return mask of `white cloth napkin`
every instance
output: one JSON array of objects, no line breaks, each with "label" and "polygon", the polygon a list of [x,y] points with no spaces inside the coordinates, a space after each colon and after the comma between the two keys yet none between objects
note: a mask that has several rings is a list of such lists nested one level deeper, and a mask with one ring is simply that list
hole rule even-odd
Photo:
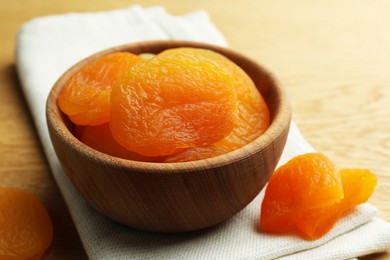
[{"label": "white cloth napkin", "polygon": [[[16,57],[17,67],[24,93],[34,119],[53,174],[68,206],[88,256],[92,259],[271,259],[280,257],[306,259],[338,259],[349,258],[390,249],[390,224],[375,217],[377,210],[367,203],[356,208],[339,222],[332,230],[321,239],[309,242],[296,237],[270,235],[257,232],[256,227],[259,220],[262,193],[242,211],[226,222],[209,229],[181,234],[157,234],[138,231],[120,225],[99,214],[84,201],[73,187],[65,175],[54,152],[48,134],[45,117],[45,102],[50,89],[58,77],[69,67],[81,59],[97,51],[117,45],[138,41],[160,39],[182,39],[206,42],[218,45],[227,46],[226,41],[211,22],[206,12],[200,11],[181,16],[172,16],[161,7],[143,8],[136,5],[127,9],[96,13],[74,13],[37,18],[25,24],[17,36]],[[293,122],[286,146],[280,164],[293,156],[314,150],[301,135]]]}]

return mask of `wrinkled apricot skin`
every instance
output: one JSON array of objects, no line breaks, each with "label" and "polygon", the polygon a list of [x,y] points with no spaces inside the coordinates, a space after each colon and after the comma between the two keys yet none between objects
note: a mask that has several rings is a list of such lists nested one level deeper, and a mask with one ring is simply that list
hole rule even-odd
[{"label": "wrinkled apricot skin", "polygon": [[72,76],[63,88],[58,98],[58,105],[63,112],[68,115],[72,122],[78,125],[97,125],[110,121],[110,98],[112,85],[123,72],[128,70],[132,65],[141,60],[141,58],[130,53],[122,52],[118,52],[103,57],[88,64]]},{"label": "wrinkled apricot skin", "polygon": [[237,121],[238,114],[236,89],[234,85],[237,75],[222,63],[212,59],[215,55],[223,57],[216,53],[206,50],[183,49],[179,48],[163,52],[150,59],[136,64],[127,72],[123,74],[118,84],[114,85],[111,96],[112,116],[110,123],[110,127],[114,137],[120,144],[130,150],[146,156],[161,156],[174,154],[186,148],[204,146],[217,142],[230,134]]},{"label": "wrinkled apricot skin", "polygon": [[13,188],[0,188],[0,259],[20,260],[23,259],[40,259],[44,254],[46,250],[50,245],[53,237],[53,230],[50,218],[46,210],[39,200],[32,195],[21,190]]},{"label": "wrinkled apricot skin", "polygon": [[[275,233],[294,233],[308,240],[314,240],[319,238],[326,234],[345,213],[352,208],[368,200],[373,192],[377,182],[375,175],[368,170],[360,169],[344,169],[337,171],[331,161],[325,157],[315,153],[296,157],[278,169],[271,178],[267,187],[261,209],[260,228],[263,231]],[[338,178],[341,182],[335,181]],[[301,180],[304,175],[304,181]]]}]

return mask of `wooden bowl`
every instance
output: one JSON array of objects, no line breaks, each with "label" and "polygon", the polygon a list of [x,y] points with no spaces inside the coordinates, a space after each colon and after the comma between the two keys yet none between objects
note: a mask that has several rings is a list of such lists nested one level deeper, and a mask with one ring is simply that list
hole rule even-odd
[{"label": "wooden bowl", "polygon": [[[270,74],[255,62],[231,50],[207,44],[182,41],[156,41],[124,45],[106,50],[83,60],[65,72],[55,84],[48,97],[46,110],[48,127],[53,145],[60,161],[67,175],[80,194],[97,210],[108,217],[121,223],[138,229],[161,232],[181,232],[205,228],[224,221],[241,210],[257,196],[271,176],[284,148],[291,118],[290,104],[285,94]],[[57,98],[61,89],[70,77],[83,66],[95,59],[113,52],[128,51],[136,54],[145,53],[158,53],[166,49],[185,46],[211,49],[224,55],[240,66],[253,80],[268,104],[271,114],[271,124],[268,130],[253,142],[235,151],[212,158],[190,162],[174,163],[150,163],[121,159],[101,153],[83,144],[73,135],[74,126],[57,106]]]}]

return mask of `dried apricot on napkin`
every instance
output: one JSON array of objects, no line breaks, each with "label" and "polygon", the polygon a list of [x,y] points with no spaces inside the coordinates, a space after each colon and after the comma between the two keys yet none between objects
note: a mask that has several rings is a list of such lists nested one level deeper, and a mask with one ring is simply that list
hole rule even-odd
[{"label": "dried apricot on napkin", "polygon": [[341,177],[344,193],[344,197],[341,201],[330,206],[306,212],[304,216],[296,221],[295,225],[296,225],[298,232],[301,236],[309,240],[313,240],[325,235],[344,214],[350,209],[362,203],[366,202],[373,192],[377,182],[376,176],[368,170],[362,169],[341,169],[339,173]]},{"label": "dried apricot on napkin", "polygon": [[[132,68],[123,74],[121,78],[113,87],[111,96],[112,115],[110,125],[113,136],[121,145],[134,152],[147,156],[162,156],[174,154],[186,148],[203,146],[215,143],[228,136],[236,124],[238,118],[236,82],[235,78],[240,76],[226,65],[229,61],[221,55],[209,50],[188,48],[178,48],[165,51],[150,59],[136,63]],[[215,59],[215,55],[221,58]]]},{"label": "dried apricot on napkin", "polygon": [[337,173],[335,165],[327,158],[323,154],[311,153],[296,157],[277,169],[271,177],[266,188],[264,199],[262,203],[260,225],[262,230],[270,232],[286,232],[293,229],[295,221],[301,217],[307,210],[325,207],[341,200],[344,196],[343,189],[340,176]]},{"label": "dried apricot on napkin", "polygon": [[61,110],[68,115],[72,122],[79,125],[97,125],[110,121],[110,112],[111,108],[110,101],[111,90],[114,83],[121,74],[126,71],[136,63],[142,59],[138,56],[127,52],[117,52],[103,57],[89,63],[73,75],[62,89],[58,99],[58,104]]},{"label": "dried apricot on napkin", "polygon": [[317,153],[310,153],[295,157],[284,165],[278,168],[271,177],[267,186],[261,208],[260,227],[262,231],[277,233],[295,233],[306,239],[312,240],[320,238],[329,231],[345,212],[357,205],[366,201],[372,193],[376,184],[376,178],[370,171],[361,169],[345,169],[338,171],[335,166],[328,158],[321,154]]},{"label": "dried apricot on napkin", "polygon": [[49,216],[45,208],[41,202],[31,194],[15,188],[0,188],[0,259],[18,260],[21,259],[40,259],[52,242],[53,232],[52,224]]}]

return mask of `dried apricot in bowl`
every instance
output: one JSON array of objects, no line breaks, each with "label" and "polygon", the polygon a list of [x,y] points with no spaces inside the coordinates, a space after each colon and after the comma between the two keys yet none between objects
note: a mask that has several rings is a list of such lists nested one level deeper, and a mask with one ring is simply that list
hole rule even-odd
[{"label": "dried apricot in bowl", "polygon": [[228,136],[236,124],[238,116],[236,87],[241,87],[236,85],[240,82],[237,78],[243,77],[244,71],[233,68],[238,66],[219,54],[210,50],[190,48],[175,48],[163,52],[150,59],[139,62],[122,75],[121,79],[113,86],[111,98],[112,115],[110,125],[113,136],[121,145],[134,152],[148,156],[162,156],[174,154],[186,148],[203,146],[215,143]]},{"label": "dried apricot in bowl", "polygon": [[109,121],[110,117],[110,98],[112,85],[123,72],[127,70],[135,63],[142,59],[136,55],[125,52],[117,52],[93,61],[82,68],[70,78],[62,90],[58,98],[58,104],[61,109],[75,124],[82,125],[98,125]]},{"label": "dried apricot in bowl", "polygon": [[130,160],[139,161],[149,162],[156,161],[161,161],[163,158],[153,157],[147,157],[130,151],[125,148],[118,143],[116,141],[113,137],[108,123],[95,126],[85,126],[81,133],[78,133],[78,139],[90,147],[96,150],[104,153],[110,155]]},{"label": "dried apricot in bowl", "polygon": [[40,259],[51,243],[53,234],[52,224],[49,216],[45,208],[40,201],[30,194],[18,189],[12,188],[0,188],[0,259],[7,259],[11,260],[24,259]]},{"label": "dried apricot in bowl", "polygon": [[[219,155],[225,153],[233,151],[251,142],[264,133],[269,126],[270,122],[270,116],[268,107],[263,97],[259,92],[251,78],[239,67],[225,58],[221,58],[221,55],[215,55],[214,53],[210,53],[210,58],[217,60],[227,67],[237,75],[234,79],[234,84],[237,94],[238,119],[230,134],[223,139],[211,145],[200,147],[190,148],[171,156],[168,156],[165,161],[170,162],[174,162],[196,160],[203,159]],[[167,50],[162,55],[168,55],[171,51]],[[189,49],[183,49],[185,53]]]},{"label": "dried apricot in bowl", "polygon": [[345,212],[357,205],[366,201],[372,193],[376,184],[376,178],[370,171],[361,169],[343,169],[338,171],[335,166],[328,158],[321,154],[317,153],[310,153],[295,157],[284,165],[278,168],[271,177],[267,186],[261,208],[260,227],[263,231],[279,233],[295,233],[308,240],[318,239],[328,232]]}]

